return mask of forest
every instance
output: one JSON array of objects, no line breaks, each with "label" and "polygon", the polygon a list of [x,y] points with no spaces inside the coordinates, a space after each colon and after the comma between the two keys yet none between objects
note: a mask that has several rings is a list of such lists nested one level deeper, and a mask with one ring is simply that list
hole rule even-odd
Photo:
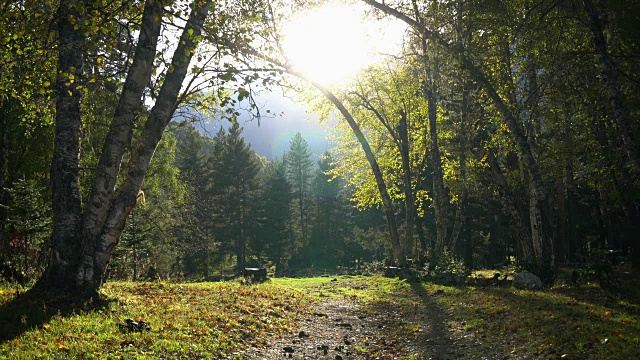
[{"label": "forest", "polygon": [[[605,0],[332,0],[149,0],[127,1],[87,0],[1,1],[0,6],[0,241],[0,280],[17,299],[21,292],[98,299],[116,295],[115,285],[136,293],[152,291],[135,282],[154,281],[158,291],[184,291],[169,283],[231,281],[246,268],[266,268],[270,277],[381,274],[386,269],[408,269],[404,277],[434,280],[442,285],[496,285],[524,269],[538,276],[547,292],[567,284],[596,287],[617,302],[640,272],[640,26],[640,2]],[[243,136],[244,118],[257,123],[276,122],[282,117],[260,101],[264,93],[283,93],[299,102],[332,130],[330,151],[315,155],[301,132],[290,138],[288,150],[272,159],[256,154]],[[458,288],[408,288],[381,280],[376,284],[335,278],[337,285],[284,283],[294,295],[301,287],[324,296],[327,287],[365,301],[371,296],[363,288],[387,286],[413,302],[429,293],[446,296],[475,296]],[[390,24],[402,28],[393,48],[363,62],[353,74],[330,77],[349,67],[360,42],[381,43]],[[382,29],[370,39],[339,43],[360,28],[342,28],[345,8]],[[333,7],[335,21],[322,19],[317,29],[292,46],[293,33],[313,27],[307,17],[299,28],[287,28],[298,18]],[[316,74],[292,51],[294,47],[330,67]],[[629,347],[622,359],[637,351],[639,329],[630,325]],[[284,304],[273,289],[256,295]],[[479,280],[473,274],[486,268],[500,272]],[[567,353],[580,359],[594,344]],[[632,318],[638,314],[637,303],[623,305]],[[230,356],[232,350],[221,350],[202,357]],[[203,123],[213,126],[215,133],[202,132]],[[623,330],[609,337],[624,340]]]}]

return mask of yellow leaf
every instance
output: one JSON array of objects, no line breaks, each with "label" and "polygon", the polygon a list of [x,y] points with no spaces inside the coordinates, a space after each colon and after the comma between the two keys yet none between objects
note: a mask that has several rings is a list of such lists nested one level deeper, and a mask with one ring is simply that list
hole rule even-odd
[{"label": "yellow leaf", "polygon": [[73,96],[71,90],[68,90],[68,92],[69,96]]},{"label": "yellow leaf", "polygon": [[43,85],[45,88],[50,86],[51,85],[49,81],[45,81]]}]

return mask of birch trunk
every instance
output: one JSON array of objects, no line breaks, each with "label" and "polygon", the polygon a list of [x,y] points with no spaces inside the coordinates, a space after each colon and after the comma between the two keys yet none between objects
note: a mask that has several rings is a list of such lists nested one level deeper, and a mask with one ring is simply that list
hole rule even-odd
[{"label": "birch trunk", "polygon": [[142,109],[142,95],[150,80],[156,49],[161,27],[162,12],[163,10],[161,1],[146,1],[144,9],[140,34],[133,61],[123,87],[110,129],[103,145],[103,149],[96,170],[96,176],[85,209],[83,219],[82,238],[86,239],[82,244],[82,262],[76,276],[77,285],[82,286],[83,279],[92,277],[94,256],[96,248],[96,241],[101,231],[111,205],[114,199],[116,182],[120,171],[122,159],[125,152],[130,147],[133,134],[133,126]]},{"label": "birch trunk", "polygon": [[76,87],[83,82],[82,69],[84,61],[83,56],[86,46],[86,40],[81,30],[71,23],[70,18],[77,19],[76,23],[83,23],[86,18],[85,14],[79,11],[79,1],[69,0],[61,0],[58,11],[58,62],[57,66],[55,132],[54,150],[50,176],[52,191],[53,228],[51,239],[51,251],[49,263],[38,285],[64,290],[73,285],[73,273],[77,266],[80,253],[80,240],[79,232],[82,212],[79,185],[79,161],[82,127],[80,107],[81,93]]}]

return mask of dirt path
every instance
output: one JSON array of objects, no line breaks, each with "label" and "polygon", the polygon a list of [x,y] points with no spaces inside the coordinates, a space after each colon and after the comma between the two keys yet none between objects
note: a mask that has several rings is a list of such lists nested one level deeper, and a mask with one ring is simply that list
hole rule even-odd
[{"label": "dirt path", "polygon": [[[400,306],[392,300],[360,303],[351,296],[346,295],[326,297],[306,313],[297,315],[298,327],[286,336],[273,340],[268,348],[258,348],[244,349],[242,355],[244,359],[345,359],[487,359],[504,358],[496,354],[482,355],[487,350],[472,336],[449,326],[449,314],[438,306],[434,299],[438,294],[428,294],[418,284],[410,299],[405,298],[401,299],[415,304],[409,308]],[[331,285],[337,287],[348,287],[354,284],[347,282],[336,282]]]}]

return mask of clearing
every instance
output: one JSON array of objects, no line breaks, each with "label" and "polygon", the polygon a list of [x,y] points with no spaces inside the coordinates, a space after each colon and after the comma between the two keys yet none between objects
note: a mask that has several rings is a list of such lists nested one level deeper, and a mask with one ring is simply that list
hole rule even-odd
[{"label": "clearing", "polygon": [[[102,289],[104,300],[97,302],[80,302],[58,298],[51,299],[35,298],[26,293],[16,298],[15,289],[0,287],[0,358],[22,359],[41,358],[133,358],[306,359],[629,359],[640,358],[640,307],[636,301],[608,296],[593,284],[561,285],[542,291],[517,290],[509,286],[444,286],[427,283],[413,283],[376,276],[342,276],[299,279],[274,279],[264,284],[243,285],[239,282],[173,284],[160,282],[148,283],[111,282]],[[144,330],[126,326],[125,319],[147,322],[151,328]]]}]

